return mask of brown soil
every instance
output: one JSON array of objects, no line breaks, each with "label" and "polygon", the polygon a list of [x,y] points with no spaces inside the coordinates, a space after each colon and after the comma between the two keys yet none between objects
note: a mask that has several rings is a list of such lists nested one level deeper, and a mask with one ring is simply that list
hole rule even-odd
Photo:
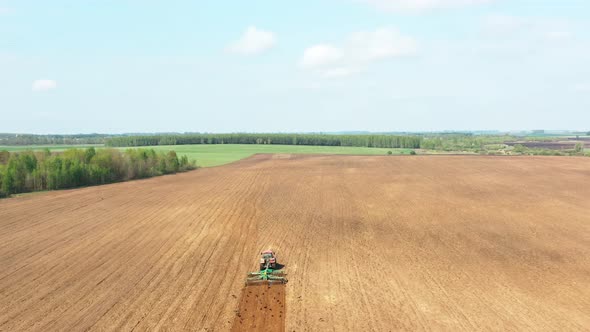
[{"label": "brown soil", "polygon": [[489,330],[589,330],[590,317],[590,158],[548,157],[415,156],[411,157],[329,156],[282,156],[258,155],[234,164],[172,176],[76,190],[55,192],[0,201],[0,331],[55,331],[150,330],[231,331],[247,271],[255,271],[260,250],[273,248],[289,274],[285,302],[287,331]]},{"label": "brown soil", "polygon": [[275,284],[271,285],[266,285],[248,286],[243,289],[241,299],[231,331],[263,331],[272,332],[276,331],[280,332],[285,330],[285,296],[286,292],[285,285],[281,284]]}]

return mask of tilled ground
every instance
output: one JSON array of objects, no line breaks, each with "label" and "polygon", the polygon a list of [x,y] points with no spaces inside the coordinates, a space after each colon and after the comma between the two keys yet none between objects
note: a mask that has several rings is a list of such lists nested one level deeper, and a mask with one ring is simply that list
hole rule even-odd
[{"label": "tilled ground", "polygon": [[590,158],[442,156],[388,157],[259,155],[234,164],[172,176],[76,190],[47,193],[0,201],[0,330],[74,331],[95,330],[230,330],[235,320],[246,272],[256,270],[259,250],[273,248],[289,274],[285,302],[287,331],[488,330],[589,330],[590,322]]},{"label": "tilled ground", "polygon": [[284,331],[285,325],[285,303],[286,287],[282,284],[274,284],[272,285],[260,285],[244,287],[239,305],[233,325],[231,330],[236,332],[243,331],[276,331],[280,332]]}]

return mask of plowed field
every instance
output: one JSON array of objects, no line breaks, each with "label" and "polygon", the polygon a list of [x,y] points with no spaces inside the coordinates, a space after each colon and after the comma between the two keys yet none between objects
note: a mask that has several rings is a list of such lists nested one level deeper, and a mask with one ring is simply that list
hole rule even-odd
[{"label": "plowed field", "polygon": [[289,282],[285,288],[285,331],[494,330],[590,330],[590,158],[442,156],[389,157],[258,155],[233,164],[176,175],[111,185],[33,195],[0,201],[0,330],[4,331],[203,330],[229,331],[236,319],[246,272],[256,269],[259,250],[273,248],[288,274]]},{"label": "plowed field", "polygon": [[241,299],[231,331],[275,331],[280,332],[284,331],[285,325],[285,285],[281,284],[275,284],[273,285],[266,285],[248,286],[243,289]]}]

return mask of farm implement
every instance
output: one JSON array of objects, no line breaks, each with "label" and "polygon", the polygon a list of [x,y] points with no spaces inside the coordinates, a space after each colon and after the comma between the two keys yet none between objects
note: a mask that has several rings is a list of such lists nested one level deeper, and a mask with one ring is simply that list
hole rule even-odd
[{"label": "farm implement", "polygon": [[248,273],[248,277],[246,281],[246,285],[269,284],[278,283],[285,284],[288,280],[284,276],[287,274],[282,271],[275,269],[283,266],[279,264],[278,265],[276,255],[273,250],[268,250],[261,253],[260,266],[260,271],[256,272],[252,272]]},{"label": "farm implement", "polygon": [[255,285],[266,284],[270,285],[274,283],[278,283],[285,284],[288,280],[283,276],[287,275],[283,272],[270,269],[266,269],[256,272],[252,272],[248,273],[248,277],[246,281],[246,285]]}]

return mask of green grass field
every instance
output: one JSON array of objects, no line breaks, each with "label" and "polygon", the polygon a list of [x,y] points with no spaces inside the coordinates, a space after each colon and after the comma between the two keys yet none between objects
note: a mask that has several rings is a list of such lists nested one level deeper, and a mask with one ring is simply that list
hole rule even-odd
[{"label": "green grass field", "polygon": [[[392,151],[392,153],[398,155],[410,153],[411,149],[397,149],[354,147],[309,146],[273,145],[240,145],[221,144],[217,145],[185,145],[163,146],[152,146],[144,148],[152,148],[157,151],[168,151],[172,150],[176,151],[179,156],[185,155],[191,160],[195,160],[200,167],[209,167],[222,165],[236,161],[250,156],[257,153],[280,153],[303,154],[342,154],[365,155],[386,155],[388,151]],[[89,146],[69,146],[58,145],[54,146],[0,146],[0,150],[6,150],[13,152],[27,150],[40,150],[48,147],[52,151],[62,151],[69,148],[85,148]]]}]

